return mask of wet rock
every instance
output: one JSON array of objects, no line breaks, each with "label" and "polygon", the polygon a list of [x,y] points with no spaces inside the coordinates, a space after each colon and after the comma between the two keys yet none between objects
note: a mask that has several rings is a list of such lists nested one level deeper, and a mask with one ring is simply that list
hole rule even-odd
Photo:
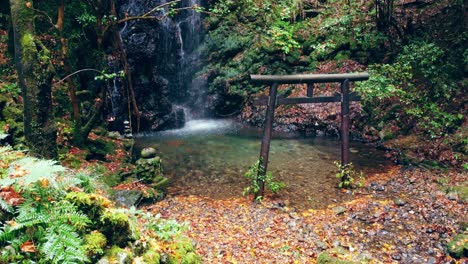
[{"label": "wet rock", "polygon": [[108,132],[107,136],[114,139],[119,139],[120,137],[120,133],[117,131],[112,131]]},{"label": "wet rock", "polygon": [[394,203],[398,206],[404,206],[406,203],[406,201],[398,197],[394,199]]},{"label": "wet rock", "polygon": [[332,210],[336,215],[340,215],[345,213],[346,212],[346,208],[341,206],[335,206],[337,207],[333,207]]},{"label": "wet rock", "polygon": [[321,241],[318,241],[315,243],[318,249],[324,250],[328,249],[328,246],[326,245],[327,244]]},{"label": "wet rock", "polygon": [[383,185],[376,183],[371,183],[370,185],[371,189],[375,190],[376,191],[385,191],[385,187]]},{"label": "wet rock", "polygon": [[446,195],[447,199],[454,201],[458,199],[458,193],[456,192],[452,192],[454,191],[447,193]]},{"label": "wet rock", "polygon": [[141,200],[143,196],[143,192],[136,190],[115,190],[114,195],[114,200],[119,203],[128,207],[134,206],[138,205]]},{"label": "wet rock", "polygon": [[110,261],[108,257],[104,257],[100,259],[97,263],[98,264],[110,264]]},{"label": "wet rock", "polygon": [[148,147],[141,150],[141,157],[146,159],[155,157],[156,155],[156,149],[151,147]]}]

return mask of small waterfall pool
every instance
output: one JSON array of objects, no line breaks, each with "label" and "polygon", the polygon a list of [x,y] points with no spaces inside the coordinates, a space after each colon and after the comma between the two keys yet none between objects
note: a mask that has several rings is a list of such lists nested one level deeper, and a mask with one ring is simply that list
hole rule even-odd
[{"label": "small waterfall pool", "polygon": [[[184,128],[137,136],[135,144],[136,154],[143,148],[151,146],[156,148],[163,161],[165,175],[173,181],[168,192],[173,195],[193,195],[221,199],[228,197],[241,196],[244,188],[249,184],[244,175],[248,168],[258,160],[262,133],[259,129],[245,127],[231,120],[194,120],[187,122]],[[339,181],[335,176],[337,168],[334,162],[340,160],[340,140],[324,137],[306,137],[295,134],[274,134],[271,145],[270,154],[270,162],[268,168],[276,179],[285,183],[287,187],[278,194],[280,199],[288,200],[291,205],[299,209],[322,208],[332,203],[346,200],[349,196],[336,187]],[[357,169],[367,173],[381,172],[392,163],[386,160],[383,152],[366,146],[359,142],[350,142],[350,158]]]}]

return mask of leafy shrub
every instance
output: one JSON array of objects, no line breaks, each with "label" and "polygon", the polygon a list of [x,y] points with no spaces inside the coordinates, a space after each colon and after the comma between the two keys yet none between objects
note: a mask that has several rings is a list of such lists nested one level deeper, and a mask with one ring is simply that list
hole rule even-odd
[{"label": "leafy shrub", "polygon": [[260,164],[261,161],[259,160],[252,166],[249,169],[245,174],[245,177],[250,181],[250,185],[244,189],[243,194],[244,195],[251,193],[259,199],[261,199],[264,197],[257,196],[260,191],[260,182],[264,182],[266,188],[268,188],[272,193],[276,193],[285,187],[285,184],[282,182],[275,181],[271,172],[265,172],[263,167]]},{"label": "leafy shrub", "polygon": [[[446,55],[442,49],[433,43],[415,40],[404,47],[401,53],[393,64],[373,65],[369,67],[370,77],[369,81],[356,84],[356,88],[363,96],[368,110],[378,112],[380,107],[388,105],[388,99],[396,100],[405,107],[404,109],[397,118],[404,121],[400,123],[416,128],[432,138],[438,138],[450,133],[462,123],[463,115],[457,111],[460,106],[455,103],[457,86],[450,72],[454,72],[453,65],[442,60]],[[387,118],[394,118],[392,115]]]}]

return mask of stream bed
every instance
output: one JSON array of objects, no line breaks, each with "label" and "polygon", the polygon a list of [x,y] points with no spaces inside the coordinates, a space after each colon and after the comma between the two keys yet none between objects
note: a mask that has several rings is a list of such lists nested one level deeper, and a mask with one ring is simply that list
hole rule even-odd
[{"label": "stream bed", "polygon": [[[137,136],[135,144],[136,154],[144,147],[154,147],[163,161],[164,173],[172,182],[171,186],[168,191],[170,195],[189,195],[219,199],[241,196],[244,189],[249,183],[244,176],[248,169],[258,160],[262,133],[261,129],[245,127],[231,120],[194,120],[188,122],[184,128]],[[352,198],[351,192],[342,192],[337,186],[340,180],[335,177],[337,166],[333,163],[340,160],[340,140],[321,136],[304,137],[296,134],[276,133],[273,137],[270,150],[270,161],[267,170],[272,172],[275,179],[284,182],[287,186],[275,197],[287,202],[289,206],[302,210],[311,208],[316,209],[323,208],[333,203],[342,202]],[[350,159],[358,171],[362,171],[366,174],[384,172],[392,163],[384,158],[384,152],[371,148],[360,142],[350,142]]]}]

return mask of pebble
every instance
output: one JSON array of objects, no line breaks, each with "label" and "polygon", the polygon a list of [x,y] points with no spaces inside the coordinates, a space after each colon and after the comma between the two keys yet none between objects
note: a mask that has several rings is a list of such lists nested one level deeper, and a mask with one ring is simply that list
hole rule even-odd
[{"label": "pebble", "polygon": [[397,254],[393,254],[392,257],[393,260],[398,260],[396,261],[401,260],[401,256]]},{"label": "pebble", "polygon": [[402,199],[397,197],[397,198],[394,199],[394,203],[398,206],[404,206],[406,203],[406,201]]},{"label": "pebble", "polygon": [[345,208],[341,206],[337,206],[332,208],[333,211],[336,215],[340,215],[346,212],[346,208]]},{"label": "pebble", "polygon": [[458,193],[456,192],[450,192],[446,195],[447,199],[454,201],[458,199]]}]

